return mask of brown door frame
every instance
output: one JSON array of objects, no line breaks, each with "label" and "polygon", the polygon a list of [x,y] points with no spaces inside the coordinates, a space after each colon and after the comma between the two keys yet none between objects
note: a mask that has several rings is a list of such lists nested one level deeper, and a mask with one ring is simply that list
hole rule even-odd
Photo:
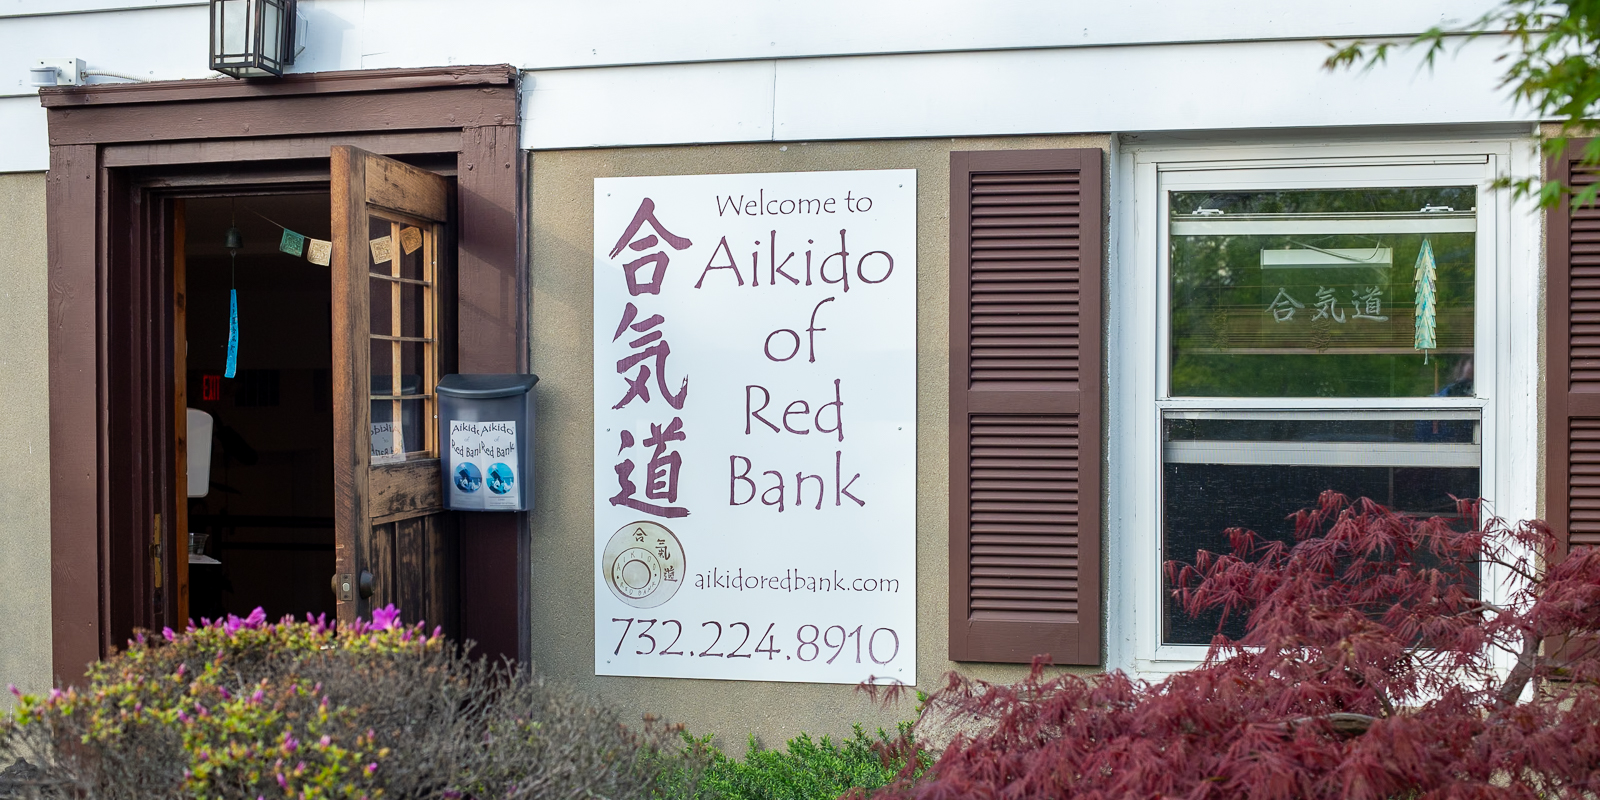
[{"label": "brown door frame", "polygon": [[[487,373],[527,371],[528,297],[522,217],[524,163],[518,151],[518,70],[508,66],[312,73],[265,81],[201,80],[46,89],[40,92],[49,122],[50,164],[47,185],[53,671],[58,680],[75,681],[113,646],[111,615],[129,596],[127,542],[149,540],[154,512],[170,530],[173,459],[170,380],[172,345],[167,203],[180,194],[274,192],[328,184],[330,147],[340,143],[420,163],[456,177],[456,272],[458,370]],[[466,514],[460,521],[461,595],[461,634],[489,654],[527,658],[528,646],[528,530],[524,514]],[[175,614],[171,600],[137,618],[155,620]],[[183,552],[169,529],[167,552]]]}]

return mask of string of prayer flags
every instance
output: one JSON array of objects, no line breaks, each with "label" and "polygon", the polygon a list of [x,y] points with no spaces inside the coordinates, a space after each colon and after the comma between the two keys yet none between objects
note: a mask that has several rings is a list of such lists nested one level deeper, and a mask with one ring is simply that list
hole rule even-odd
[{"label": "string of prayer flags", "polygon": [[309,238],[306,257],[310,263],[322,266],[329,266],[331,262],[331,242],[313,238]]},{"label": "string of prayer flags", "polygon": [[1436,301],[1437,287],[1436,262],[1430,240],[1424,239],[1415,265],[1415,330],[1414,349],[1423,350],[1426,364],[1428,351],[1437,348],[1436,337]]},{"label": "string of prayer flags", "polygon": [[373,258],[375,264],[384,264],[393,260],[393,237],[389,235],[371,239],[369,243]]},{"label": "string of prayer flags", "polygon": [[297,257],[302,256],[307,237],[284,227],[279,246],[280,251]]},{"label": "string of prayer flags", "polygon": [[404,254],[408,255],[413,253],[421,247],[423,240],[421,230],[416,227],[409,226],[404,228],[400,231],[400,241]]},{"label": "string of prayer flags", "polygon": [[331,242],[306,236],[294,231],[253,209],[247,209],[264,220],[282,229],[283,233],[279,243],[279,250],[284,253],[298,257],[305,257],[310,263],[328,267],[331,263]]}]

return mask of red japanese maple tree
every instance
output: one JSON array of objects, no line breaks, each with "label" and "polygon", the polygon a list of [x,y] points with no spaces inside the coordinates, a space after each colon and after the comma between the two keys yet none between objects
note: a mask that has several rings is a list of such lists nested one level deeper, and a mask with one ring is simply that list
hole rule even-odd
[{"label": "red japanese maple tree", "polygon": [[[1416,519],[1329,491],[1315,508],[1295,514],[1296,540],[1291,546],[1242,530],[1229,530],[1232,554],[1199,553],[1194,564],[1168,564],[1168,577],[1186,611],[1249,615],[1243,639],[1215,638],[1204,665],[1152,684],[1120,674],[1046,677],[1040,664],[1020,685],[995,685],[956,677],[930,698],[928,720],[955,721],[963,729],[921,780],[888,787],[882,795],[922,798],[1352,798],[1600,798],[1600,647],[1580,634],[1600,630],[1600,551],[1579,547],[1551,565],[1537,555],[1555,552],[1544,523],[1460,525],[1459,520],[1479,520],[1477,503],[1462,502],[1457,519]],[[1509,602],[1499,606],[1480,598],[1479,579],[1511,575]]]}]

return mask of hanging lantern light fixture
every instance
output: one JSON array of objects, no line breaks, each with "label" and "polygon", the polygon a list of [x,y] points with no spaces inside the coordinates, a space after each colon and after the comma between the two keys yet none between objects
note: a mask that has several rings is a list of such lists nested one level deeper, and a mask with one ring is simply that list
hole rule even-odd
[{"label": "hanging lantern light fixture", "polygon": [[287,66],[293,63],[296,49],[295,38],[296,0],[210,0],[210,68],[236,78],[281,77]]}]

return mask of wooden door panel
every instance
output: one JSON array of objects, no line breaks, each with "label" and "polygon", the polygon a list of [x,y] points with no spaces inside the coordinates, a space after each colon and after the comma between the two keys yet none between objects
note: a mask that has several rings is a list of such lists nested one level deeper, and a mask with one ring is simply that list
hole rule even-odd
[{"label": "wooden door panel", "polygon": [[439,473],[440,463],[437,458],[425,460],[371,467],[369,481],[369,514],[375,523],[392,522],[411,517],[441,513],[442,509],[442,492]]},{"label": "wooden door panel", "polygon": [[333,313],[334,344],[336,591],[347,584],[369,588],[340,594],[339,619],[346,622],[369,616],[372,609],[394,604],[406,621],[426,620],[454,635],[457,629],[458,547],[454,527],[442,510],[434,394],[442,353],[453,347],[440,294],[441,243],[449,209],[448,183],[439,175],[349,146],[332,147]]},{"label": "wooden door panel", "polygon": [[398,604],[395,589],[395,522],[368,526],[362,551],[367,555],[365,569],[371,576],[372,594],[367,599],[368,608],[381,608],[391,604]]}]

